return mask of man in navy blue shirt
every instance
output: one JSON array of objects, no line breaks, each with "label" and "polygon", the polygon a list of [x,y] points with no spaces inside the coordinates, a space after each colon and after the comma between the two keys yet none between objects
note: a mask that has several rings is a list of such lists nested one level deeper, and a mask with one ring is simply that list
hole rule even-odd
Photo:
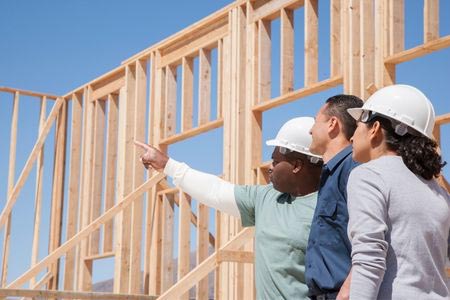
[{"label": "man in navy blue shirt", "polygon": [[360,98],[350,95],[337,95],[329,98],[317,113],[315,125],[311,129],[312,141],[310,152],[322,155],[324,163],[322,170],[317,204],[312,222],[306,255],[306,281],[311,299],[321,300],[330,299],[346,299],[348,295],[349,282],[346,278],[351,268],[351,246],[347,236],[348,213],[347,208],[347,194],[346,189],[348,177],[351,171],[357,164],[352,158],[351,138],[356,128],[356,122],[347,112],[347,108],[360,107],[364,104]]}]

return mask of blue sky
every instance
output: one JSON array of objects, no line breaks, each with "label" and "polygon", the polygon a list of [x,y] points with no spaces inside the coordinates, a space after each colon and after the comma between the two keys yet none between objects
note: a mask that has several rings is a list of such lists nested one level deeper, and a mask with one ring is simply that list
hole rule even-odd
[{"label": "blue sky", "polygon": [[[166,1],[146,1],[142,0],[122,1],[90,0],[66,1],[49,0],[35,1],[0,1],[0,85],[61,95],[66,93],[117,67],[123,60],[175,33],[230,3],[224,0]],[[414,85],[423,90],[433,102],[438,114],[449,112],[450,106],[448,88],[450,84],[450,48],[437,53],[397,66],[397,82]],[[178,143],[169,149],[171,155],[178,160],[182,160],[201,170],[217,174],[222,173],[222,130],[218,129],[187,141]],[[328,96],[341,92],[343,88],[339,87],[264,113],[263,140],[273,137],[279,128],[286,120],[301,115],[314,115]],[[35,142],[36,136],[38,103],[24,97],[21,106],[16,179]],[[11,97],[0,94],[1,107],[0,114],[0,137],[5,143],[0,149],[0,176],[4,179],[0,187],[0,206],[5,202],[11,111]],[[421,6],[423,1],[406,1],[406,48],[414,47],[422,42],[422,25]],[[15,207],[19,212],[13,218],[13,228],[28,228],[32,225],[34,181],[31,175]],[[30,242],[16,237],[12,242],[14,252],[11,257],[9,281],[27,269]],[[326,20],[319,25],[320,35],[319,45],[321,62],[319,66],[319,79],[325,79],[330,75],[325,61],[329,54],[328,45],[328,24]],[[450,1],[441,1],[440,35],[450,35]],[[295,72],[297,89],[302,83],[302,62],[298,61]],[[94,273],[94,280],[110,278],[110,267],[100,265],[109,272]],[[274,44],[279,40],[278,30],[280,22],[274,22],[272,30]],[[450,141],[450,124],[442,128],[442,140]],[[301,13],[295,13],[296,28],[301,31],[303,17]],[[444,147],[444,158],[450,161],[450,145],[447,141]],[[271,149],[263,146],[263,161],[270,158]],[[320,1],[320,12],[327,10],[328,1]],[[278,47],[273,48],[274,62],[279,52]],[[295,43],[299,50],[303,45],[300,38]],[[51,145],[46,145],[46,154],[51,155]],[[272,79],[277,78],[278,74],[275,66]],[[274,83],[273,95],[280,93]],[[41,250],[41,257],[45,256],[45,244]],[[445,167],[445,174],[450,177],[449,167]],[[45,171],[51,177],[51,171],[48,167]],[[15,234],[22,237],[21,230]]]}]

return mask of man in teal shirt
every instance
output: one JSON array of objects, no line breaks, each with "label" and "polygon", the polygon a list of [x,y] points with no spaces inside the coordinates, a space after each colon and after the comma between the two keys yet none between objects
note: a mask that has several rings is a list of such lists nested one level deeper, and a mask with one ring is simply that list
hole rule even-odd
[{"label": "man in teal shirt", "polygon": [[240,218],[243,226],[255,226],[255,278],[257,299],[307,299],[308,289],[305,282],[305,255],[311,222],[316,204],[322,161],[320,157],[311,153],[309,149],[311,138],[309,132],[314,122],[313,118],[304,117],[293,119],[284,124],[275,139],[265,142],[271,146],[275,146],[272,156],[273,161],[269,173],[270,185],[234,185],[215,176],[191,169],[186,164],[175,161],[151,146],[137,142],[135,143],[146,151],[140,158],[145,167],[152,167],[157,170],[163,170],[165,174],[173,178],[174,183],[193,198],[207,205]]}]

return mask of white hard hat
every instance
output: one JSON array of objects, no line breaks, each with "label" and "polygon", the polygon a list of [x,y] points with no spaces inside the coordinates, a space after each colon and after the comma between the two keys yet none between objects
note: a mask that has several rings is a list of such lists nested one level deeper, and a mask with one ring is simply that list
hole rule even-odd
[{"label": "white hard hat", "polygon": [[314,118],[310,117],[300,117],[289,120],[279,130],[275,139],[267,140],[266,143],[269,146],[276,146],[288,149],[297,152],[305,154],[309,156],[317,158],[321,158],[321,156],[311,153],[309,149],[312,141],[310,130],[314,124]]},{"label": "white hard hat", "polygon": [[379,90],[372,95],[368,99],[361,108],[351,108],[347,110],[352,117],[358,121],[364,111],[370,111],[389,118],[403,124],[404,130],[395,131],[401,135],[406,133],[408,127],[431,139],[435,121],[435,113],[432,104],[426,96],[421,91],[414,87],[407,85],[402,85],[398,84],[385,87]]}]

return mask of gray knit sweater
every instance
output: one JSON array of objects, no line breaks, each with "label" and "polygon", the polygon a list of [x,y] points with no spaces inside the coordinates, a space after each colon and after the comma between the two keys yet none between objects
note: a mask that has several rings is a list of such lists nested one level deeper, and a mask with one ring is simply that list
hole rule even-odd
[{"label": "gray knit sweater", "polygon": [[352,244],[352,273],[350,299],[385,299],[449,299],[449,280],[445,273],[450,222],[450,195],[433,180],[427,181],[409,171],[399,156],[384,156],[355,168],[350,175],[347,188],[349,217],[348,233]]}]

